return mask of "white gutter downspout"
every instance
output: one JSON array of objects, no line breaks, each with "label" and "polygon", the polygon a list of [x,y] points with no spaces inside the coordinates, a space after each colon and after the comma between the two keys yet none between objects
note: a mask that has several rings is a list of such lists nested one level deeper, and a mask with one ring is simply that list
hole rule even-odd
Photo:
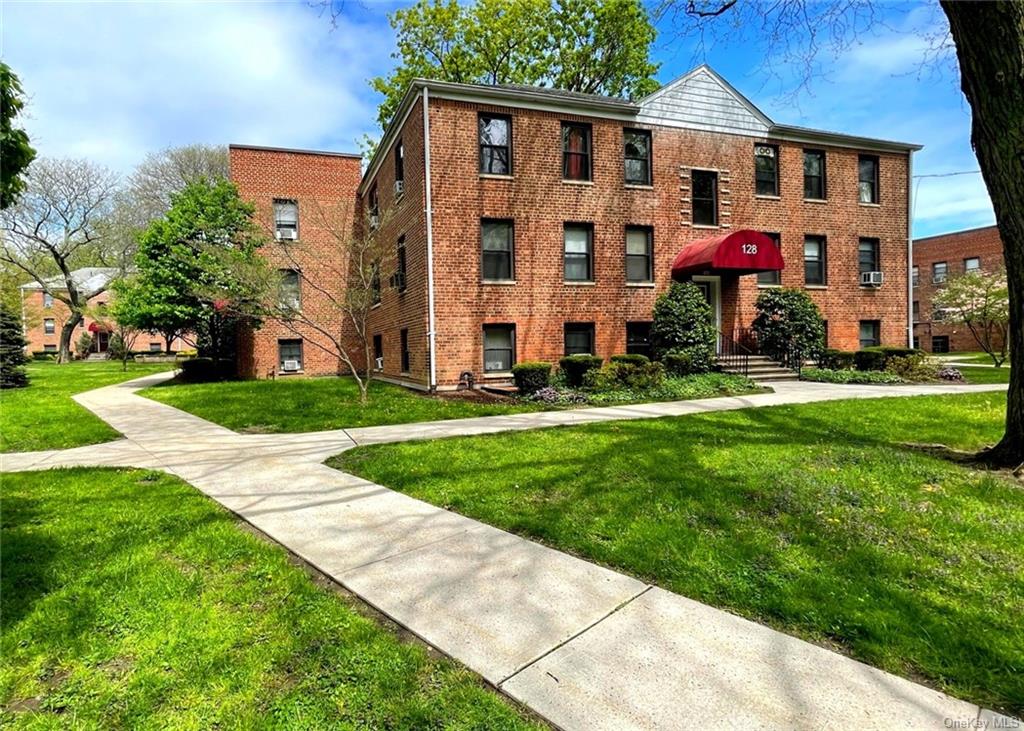
[{"label": "white gutter downspout", "polygon": [[911,149],[908,153],[908,167],[907,232],[908,239],[907,248],[907,259],[908,267],[907,271],[908,337],[907,345],[912,348],[914,344],[913,287],[913,239],[912,235],[913,215],[913,164],[912,159],[913,153]]},{"label": "white gutter downspout", "polygon": [[422,94],[424,141],[425,184],[425,204],[427,275],[428,318],[429,381],[428,386],[430,391],[434,391],[436,387],[435,318],[434,295],[432,216],[430,154],[429,97],[428,88],[424,86]]}]

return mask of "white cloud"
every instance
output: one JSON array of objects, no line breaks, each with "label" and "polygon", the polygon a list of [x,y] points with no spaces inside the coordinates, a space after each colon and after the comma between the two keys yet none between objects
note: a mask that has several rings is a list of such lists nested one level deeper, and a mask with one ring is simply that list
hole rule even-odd
[{"label": "white cloud", "polygon": [[392,34],[380,16],[359,22],[342,17],[336,29],[303,4],[231,3],[94,3],[78,4],[5,4],[2,34],[4,57],[21,77],[30,98],[28,127],[34,145],[45,155],[87,156],[126,172],[149,151],[190,142],[255,144],[353,150],[357,139],[374,129],[376,101],[365,80],[388,69]]}]

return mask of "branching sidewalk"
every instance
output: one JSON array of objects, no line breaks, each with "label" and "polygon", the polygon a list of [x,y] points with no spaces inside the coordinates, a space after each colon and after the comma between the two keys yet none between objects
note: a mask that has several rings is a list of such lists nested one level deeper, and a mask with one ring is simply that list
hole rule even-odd
[{"label": "branching sidewalk", "polygon": [[742,397],[523,414],[301,434],[241,435],[134,393],[170,376],[159,374],[81,394],[75,398],[126,436],[112,443],[60,451],[0,455],[3,471],[86,465],[142,467],[165,470],[187,481],[306,560],[441,651],[457,659],[558,726],[567,729],[673,729],[695,727],[844,729],[869,726],[933,729],[977,727],[996,718],[993,713],[778,632],[325,466],[324,459],[359,444],[390,442],[830,400],[1002,390],[1006,386],[838,386],[823,384],[779,384],[775,393]]}]

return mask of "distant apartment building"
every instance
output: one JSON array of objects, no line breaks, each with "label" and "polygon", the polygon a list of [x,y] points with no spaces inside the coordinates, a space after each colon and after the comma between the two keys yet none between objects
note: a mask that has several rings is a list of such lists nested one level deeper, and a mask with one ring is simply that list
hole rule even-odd
[{"label": "distant apartment building", "polygon": [[1003,245],[996,225],[916,239],[913,245],[912,289],[912,306],[914,346],[935,353],[978,350],[979,346],[966,326],[948,322],[940,308],[936,308],[933,303],[934,294],[943,287],[950,278],[973,270],[992,271],[1004,266]]},{"label": "distant apartment building", "polygon": [[[22,302],[22,320],[29,353],[58,353],[61,330],[70,319],[70,309],[58,296],[65,291],[67,286],[63,277],[58,276],[45,280],[46,287],[35,281],[20,286]],[[88,300],[89,312],[71,334],[72,351],[82,332],[88,332],[92,337],[91,353],[105,354],[109,346],[110,336],[109,323],[102,317],[114,298],[114,291],[107,289]],[[106,287],[119,274],[115,268],[90,267],[71,271],[71,278],[79,292],[93,292]],[[169,349],[173,352],[188,348],[184,341],[177,339],[168,344],[158,335],[143,333],[135,340],[134,349],[159,353]]]},{"label": "distant apartment building", "polygon": [[[384,263],[380,302],[370,317],[376,377],[427,390],[505,381],[516,361],[555,360],[569,353],[649,353],[653,305],[673,281],[689,281],[703,289],[723,338],[747,341],[758,293],[781,286],[804,289],[826,318],[829,346],[845,349],[909,342],[909,168],[914,145],[776,124],[708,67],[703,66],[638,101],[523,86],[484,86],[414,80],[361,179],[358,157],[233,147],[231,174],[243,196],[254,201],[275,241],[269,257],[280,265],[294,258],[273,253],[291,241],[279,231],[295,227],[299,240],[320,235],[309,219],[318,201],[358,200],[353,226],[367,211],[393,249]],[[242,372],[256,376],[339,372],[338,363],[317,354],[316,333],[296,333],[271,324],[255,332],[242,359]],[[317,292],[298,292],[302,308],[316,306]]]}]

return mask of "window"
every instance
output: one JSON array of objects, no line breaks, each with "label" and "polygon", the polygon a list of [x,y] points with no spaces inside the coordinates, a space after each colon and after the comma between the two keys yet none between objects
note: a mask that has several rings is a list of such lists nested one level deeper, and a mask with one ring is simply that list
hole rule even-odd
[{"label": "window", "polygon": [[380,304],[382,300],[382,291],[380,272],[380,264],[378,261],[375,266],[371,281],[372,303],[374,305]]},{"label": "window", "polygon": [[[781,283],[781,271],[775,271],[759,272],[757,275],[757,284],[764,286],[779,286]],[[776,247],[781,249],[781,234],[765,232],[765,235],[772,239]]]},{"label": "window", "polygon": [[44,344],[43,350],[47,353],[52,353],[57,352],[57,346],[54,344]]},{"label": "window", "polygon": [[278,299],[279,305],[282,309],[298,311],[300,308],[301,301],[300,296],[300,276],[298,271],[288,269],[280,270],[279,295]]},{"label": "window", "polygon": [[826,199],[826,159],[825,152],[814,150],[804,150],[804,199],[821,200]]},{"label": "window", "polygon": [[821,236],[805,236],[804,253],[805,285],[825,285],[827,281],[826,252],[826,239]]},{"label": "window", "polygon": [[480,114],[478,118],[480,169],[482,174],[510,175],[512,171],[511,162],[511,119],[506,116],[487,114]]},{"label": "window", "polygon": [[301,339],[282,339],[278,341],[279,357],[279,370],[282,372],[294,372],[303,370],[303,348]]},{"label": "window", "polygon": [[932,343],[932,353],[947,353],[950,351],[949,336],[933,336],[931,341]]},{"label": "window", "polygon": [[920,302],[915,299],[912,303],[912,314],[913,322],[920,322]]},{"label": "window", "polygon": [[919,286],[920,281],[919,268],[916,264],[912,268],[912,285],[915,287]]},{"label": "window", "polygon": [[934,322],[940,322],[944,320],[946,315],[946,310],[938,305],[933,304],[932,308],[931,319]]},{"label": "window", "polygon": [[584,124],[562,122],[563,169],[563,178],[569,180],[578,180],[587,181],[591,180],[591,126]]},{"label": "window", "polygon": [[696,225],[717,226],[717,173],[712,171],[694,170],[691,172],[692,194],[692,223]]},{"label": "window", "polygon": [[514,349],[515,335],[515,325],[499,324],[501,325],[483,325],[484,373],[503,373],[511,371],[512,367],[515,362]]},{"label": "window", "polygon": [[626,278],[627,282],[644,283],[653,281],[652,261],[653,257],[653,230],[648,227],[626,226]]},{"label": "window", "polygon": [[768,196],[779,196],[778,172],[778,146],[772,145],[756,144],[754,148],[755,160],[755,191],[757,195]]},{"label": "window", "polygon": [[585,282],[593,281],[593,259],[592,254],[593,230],[591,226],[580,224],[566,224],[564,228],[564,275],[565,281],[576,282],[580,281]]},{"label": "window", "polygon": [[369,223],[371,229],[376,229],[379,224],[379,202],[378,189],[375,182],[371,187],[368,196],[368,210],[370,218]]},{"label": "window", "polygon": [[410,372],[411,366],[411,360],[409,348],[409,333],[408,329],[402,329],[400,332],[400,349],[401,371],[402,373],[406,373]]},{"label": "window", "polygon": [[149,352],[158,353],[162,352],[162,347],[161,343],[157,342],[149,342]]},{"label": "window", "polygon": [[509,281],[514,279],[514,227],[512,221],[504,220],[485,220],[481,221],[482,261],[482,273],[484,281]]},{"label": "window", "polygon": [[52,308],[54,299],[50,293],[43,292],[43,308]]},{"label": "window", "polygon": [[399,237],[397,244],[396,269],[394,280],[394,284],[400,293],[406,292],[406,256],[405,235]]},{"label": "window", "polygon": [[374,367],[378,368],[383,368],[383,343],[381,334],[374,334],[373,339]]},{"label": "window", "polygon": [[564,353],[566,356],[578,354],[594,354],[594,323],[566,323],[564,327]]},{"label": "window", "polygon": [[298,237],[298,204],[295,200],[274,199],[275,236],[276,240],[296,240]]},{"label": "window", "polygon": [[964,259],[964,272],[967,273],[978,271],[980,270],[980,258],[976,257],[970,257]]},{"label": "window", "polygon": [[52,318],[47,318],[43,320],[44,328],[44,334],[55,334],[55,320]]},{"label": "window", "polygon": [[913,348],[916,349],[920,349],[920,336],[915,335],[913,338]]},{"label": "window", "polygon": [[874,347],[880,345],[880,321],[876,320],[862,320],[859,324],[859,340],[860,348]]},{"label": "window", "polygon": [[948,262],[936,262],[932,264],[932,283],[939,284],[946,282],[948,273]]},{"label": "window", "polygon": [[624,134],[625,181],[628,184],[641,185],[648,185],[652,184],[651,167],[651,133],[645,130],[625,129]]},{"label": "window", "polygon": [[858,248],[858,264],[860,273],[880,271],[879,250],[879,240],[872,238],[860,238]]},{"label": "window", "polygon": [[[404,145],[401,139],[396,143],[395,150],[395,156],[394,160],[395,168],[395,179],[396,183],[404,183]],[[399,195],[403,192],[397,184],[395,188],[396,195]]]},{"label": "window", "polygon": [[626,354],[640,354],[651,358],[652,352],[650,332],[652,323],[648,321],[644,322],[626,322]]},{"label": "window", "polygon": [[858,180],[859,202],[864,203],[875,204],[879,203],[879,160],[878,156],[860,155],[858,161]]}]

